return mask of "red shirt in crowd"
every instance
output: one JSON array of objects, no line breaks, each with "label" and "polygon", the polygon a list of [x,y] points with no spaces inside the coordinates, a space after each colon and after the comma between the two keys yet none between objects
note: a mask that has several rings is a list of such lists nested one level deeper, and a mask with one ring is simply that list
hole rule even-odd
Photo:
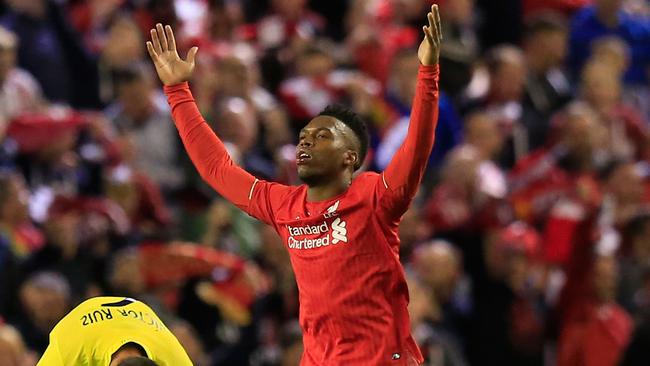
[{"label": "red shirt in crowd", "polygon": [[191,158],[204,179],[223,196],[249,214],[274,227],[287,247],[299,289],[300,315],[304,348],[302,365],[335,365],[352,364],[375,365],[414,365],[424,361],[411,335],[407,307],[409,299],[404,273],[399,260],[398,224],[416,192],[433,144],[438,111],[438,66],[421,66],[407,139],[383,174],[365,172],[356,177],[347,191],[328,200],[316,202],[307,201],[307,185],[289,186],[259,180],[234,164],[228,155],[224,146],[199,113],[187,83],[165,87],[179,133]]}]

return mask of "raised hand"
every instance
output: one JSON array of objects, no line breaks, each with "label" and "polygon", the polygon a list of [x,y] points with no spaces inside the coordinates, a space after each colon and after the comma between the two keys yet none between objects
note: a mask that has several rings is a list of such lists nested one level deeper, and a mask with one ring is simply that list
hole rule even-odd
[{"label": "raised hand", "polygon": [[157,24],[155,29],[151,29],[151,41],[146,42],[148,52],[155,66],[158,75],[163,84],[168,86],[180,83],[189,80],[193,72],[195,65],[195,57],[199,47],[193,47],[189,50],[186,60],[182,60],[179,56],[176,48],[176,44],[173,32],[169,24],[163,28],[162,24]]},{"label": "raised hand", "polygon": [[418,50],[418,58],[423,65],[434,65],[438,63],[441,42],[442,40],[442,30],[439,12],[438,5],[432,5],[431,10],[427,15],[429,26],[423,26],[424,38],[421,43]]}]

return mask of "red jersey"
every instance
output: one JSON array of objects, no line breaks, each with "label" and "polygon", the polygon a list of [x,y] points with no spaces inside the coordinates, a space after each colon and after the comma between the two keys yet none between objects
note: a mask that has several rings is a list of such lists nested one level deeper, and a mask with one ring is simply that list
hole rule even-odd
[{"label": "red jersey", "polygon": [[438,112],[438,66],[421,66],[415,95],[407,138],[383,174],[365,172],[356,177],[347,191],[326,201],[310,202],[307,198],[307,185],[289,186],[259,180],[234,164],[220,141],[201,116],[186,83],[165,87],[175,122],[187,151],[202,177],[223,196],[252,216],[274,227],[287,247],[299,289],[300,313],[304,350],[301,365],[414,365],[424,361],[411,335],[407,306],[409,299],[404,273],[399,260],[398,224],[416,192],[432,148]]}]

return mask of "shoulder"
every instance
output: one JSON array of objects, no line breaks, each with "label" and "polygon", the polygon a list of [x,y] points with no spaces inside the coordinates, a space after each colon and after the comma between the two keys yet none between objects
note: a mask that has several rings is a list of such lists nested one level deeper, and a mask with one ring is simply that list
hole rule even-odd
[{"label": "shoulder", "polygon": [[363,172],[358,175],[352,182],[351,189],[355,192],[370,192],[375,190],[377,184],[382,184],[383,177],[382,173],[372,172]]}]

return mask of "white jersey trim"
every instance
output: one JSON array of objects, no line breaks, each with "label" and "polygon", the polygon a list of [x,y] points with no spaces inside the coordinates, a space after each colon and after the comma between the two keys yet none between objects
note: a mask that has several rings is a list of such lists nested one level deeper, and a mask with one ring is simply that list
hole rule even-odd
[{"label": "white jersey trim", "polygon": [[385,176],[383,172],[382,175],[381,173],[383,183],[386,189],[388,189],[388,185],[385,179]]},{"label": "white jersey trim", "polygon": [[258,179],[255,179],[254,183],[253,183],[249,192],[249,194],[248,199],[251,200],[252,198],[254,188],[258,181]]}]

